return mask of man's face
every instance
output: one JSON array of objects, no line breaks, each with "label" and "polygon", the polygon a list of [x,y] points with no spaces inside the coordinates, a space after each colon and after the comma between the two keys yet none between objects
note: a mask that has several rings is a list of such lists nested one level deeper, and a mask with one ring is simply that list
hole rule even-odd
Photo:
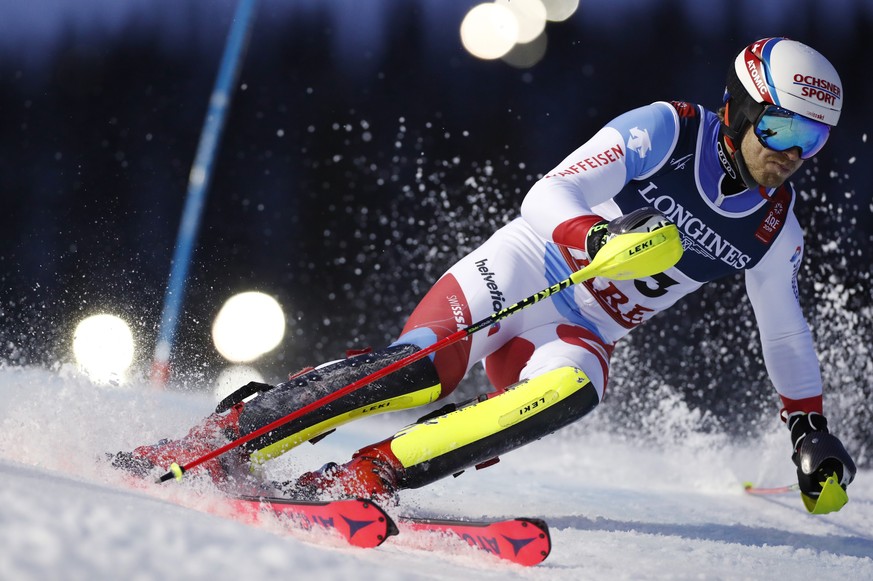
[{"label": "man's face", "polygon": [[804,160],[800,159],[800,148],[794,148],[780,152],[762,146],[751,127],[746,130],[741,143],[741,151],[747,167],[752,177],[757,183],[766,188],[774,188],[781,185],[802,166]]}]

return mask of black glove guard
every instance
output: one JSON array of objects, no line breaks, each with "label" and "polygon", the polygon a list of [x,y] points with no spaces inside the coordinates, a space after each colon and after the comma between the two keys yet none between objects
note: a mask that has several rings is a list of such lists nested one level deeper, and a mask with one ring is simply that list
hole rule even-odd
[{"label": "black glove guard", "polygon": [[821,491],[821,482],[836,473],[841,486],[845,489],[853,480],[857,469],[852,459],[838,438],[826,432],[820,431],[807,433],[792,458],[797,466],[798,483],[802,492],[812,497],[816,497]]}]

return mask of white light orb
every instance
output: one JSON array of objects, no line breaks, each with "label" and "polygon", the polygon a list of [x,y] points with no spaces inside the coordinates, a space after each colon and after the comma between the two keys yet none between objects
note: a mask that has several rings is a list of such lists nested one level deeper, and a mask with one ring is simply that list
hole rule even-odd
[{"label": "white light orb", "polygon": [[545,32],[531,42],[516,44],[511,51],[504,56],[501,60],[516,68],[522,69],[531,68],[544,58],[547,48],[547,36]]},{"label": "white light orb", "polygon": [[547,13],[547,18],[549,21],[558,22],[564,21],[574,14],[579,9],[579,0],[542,0]]},{"label": "white light orb", "polygon": [[133,362],[135,347],[133,336],[127,323],[120,318],[110,314],[98,314],[82,320],[75,329],[73,340],[73,353],[80,370],[90,377],[93,381],[100,383],[120,383],[124,381],[126,372]]},{"label": "white light orb", "polygon": [[518,23],[518,32],[517,43],[528,43],[534,40],[545,30],[547,11],[541,0],[496,0],[496,3],[505,7],[511,11],[515,16]]},{"label": "white light orb", "polygon": [[500,4],[490,3],[476,5],[466,15],[462,22],[460,30],[461,40],[464,48],[475,57],[486,60],[498,59],[507,53],[515,44],[518,40],[519,26],[518,20],[511,10]]},{"label": "white light orb", "polygon": [[276,300],[268,295],[258,292],[246,292],[231,297],[221,308],[213,324],[212,331],[213,342],[219,353],[228,361],[240,363],[252,361],[278,346],[285,334],[285,318],[282,308]]}]

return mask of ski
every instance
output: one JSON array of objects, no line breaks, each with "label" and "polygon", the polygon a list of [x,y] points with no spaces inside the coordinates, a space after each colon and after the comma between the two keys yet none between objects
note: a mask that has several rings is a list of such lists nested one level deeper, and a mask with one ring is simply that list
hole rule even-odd
[{"label": "ski", "polygon": [[534,566],[546,559],[551,551],[551,541],[548,526],[544,520],[529,518],[519,518],[491,521],[471,521],[448,519],[431,519],[411,517],[402,517],[397,521],[402,535],[409,531],[439,533],[446,537],[455,537],[480,550],[505,560],[524,566]]},{"label": "ski", "polygon": [[349,499],[329,501],[306,501],[243,495],[229,497],[228,502],[235,518],[253,524],[259,524],[264,513],[280,518],[282,525],[305,530],[324,530],[336,535],[350,545],[362,548],[373,548],[382,544],[388,537],[398,534],[398,530],[392,518],[380,507],[372,501],[364,499]]},{"label": "ski", "polygon": [[371,500],[353,499],[326,501],[312,501],[256,496],[239,495],[228,497],[227,501],[234,518],[250,524],[261,524],[264,515],[278,517],[282,525],[295,529],[328,531],[349,545],[362,548],[376,548],[394,535],[419,537],[431,550],[455,543],[471,546],[490,555],[524,566],[531,566],[541,563],[552,551],[548,525],[540,519],[522,518],[482,521],[425,518],[406,516],[395,521],[384,510]]}]

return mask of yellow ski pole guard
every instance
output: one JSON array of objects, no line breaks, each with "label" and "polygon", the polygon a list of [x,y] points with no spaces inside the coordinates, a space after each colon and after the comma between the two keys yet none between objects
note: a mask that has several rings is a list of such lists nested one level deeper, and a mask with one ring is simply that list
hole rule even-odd
[{"label": "yellow ski pole guard", "polygon": [[616,280],[630,280],[654,275],[663,272],[676,264],[683,254],[681,238],[677,226],[670,224],[651,232],[643,233],[626,233],[617,235],[601,248],[588,266],[570,276],[573,284],[598,276]]},{"label": "yellow ski pole guard", "polygon": [[815,499],[804,494],[800,494],[807,510],[813,514],[825,514],[838,511],[848,502],[848,496],[846,492],[839,483],[836,472],[832,476],[827,478],[822,484],[822,489],[819,497]]}]

